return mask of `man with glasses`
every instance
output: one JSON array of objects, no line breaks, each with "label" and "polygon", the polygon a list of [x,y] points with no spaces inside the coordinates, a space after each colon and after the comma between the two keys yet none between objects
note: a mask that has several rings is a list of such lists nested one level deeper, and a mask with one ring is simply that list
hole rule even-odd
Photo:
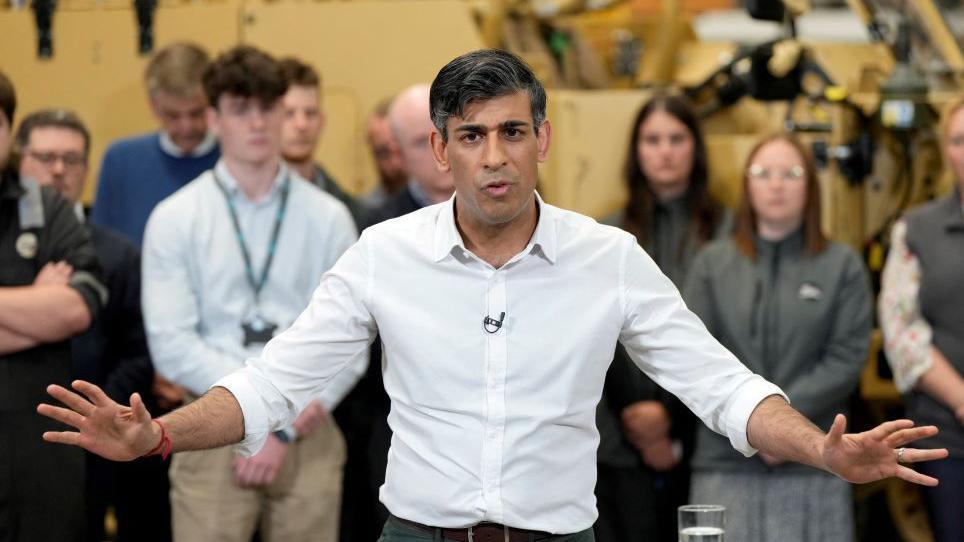
[{"label": "man with glasses", "polygon": [[[78,222],[68,201],[7,165],[9,135],[16,102],[11,82],[0,72],[0,467],[0,539],[4,542],[50,541],[82,541],[84,518],[84,454],[71,450],[54,450],[36,444],[38,433],[62,427],[37,417],[33,405],[42,395],[46,381],[68,382],[71,373],[70,338],[87,329],[98,318],[107,293],[100,279],[100,270],[90,238]],[[29,150],[27,160],[46,161],[60,170],[76,168],[79,156],[38,148]]]},{"label": "man with glasses", "polygon": [[388,118],[389,109],[393,99],[385,99],[378,103],[369,115],[366,122],[366,130],[367,140],[379,177],[379,184],[370,192],[362,197],[362,201],[371,208],[376,208],[382,205],[392,196],[404,188],[408,180],[408,175],[404,168],[400,151]]},{"label": "man with glasses", "polygon": [[[96,382],[115,400],[123,400],[138,391],[148,401],[152,412],[163,413],[151,394],[154,372],[147,350],[140,308],[140,250],[124,237],[104,227],[86,221],[80,200],[87,177],[90,134],[81,119],[71,111],[60,109],[47,109],[28,114],[20,124],[14,142],[20,158],[20,176],[56,190],[73,205],[77,219],[84,225],[93,242],[97,257],[103,268],[104,283],[109,293],[108,300],[99,317],[84,334],[74,337],[70,343],[74,377]],[[87,540],[91,542],[104,540],[104,516],[108,505],[115,506],[118,541],[170,541],[170,511],[166,465],[158,459],[120,465],[88,453],[86,495],[87,523]]]}]

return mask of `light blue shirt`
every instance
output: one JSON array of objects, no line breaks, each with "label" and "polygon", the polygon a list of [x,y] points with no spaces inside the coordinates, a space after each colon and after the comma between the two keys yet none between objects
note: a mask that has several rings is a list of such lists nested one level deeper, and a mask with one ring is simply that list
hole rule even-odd
[{"label": "light blue shirt", "polygon": [[[199,396],[222,377],[243,366],[245,359],[259,355],[263,344],[243,345],[242,323],[256,311],[254,292],[246,279],[245,265],[224,195],[209,170],[160,203],[151,214],[146,229],[142,263],[143,275],[142,301],[145,325],[152,359],[161,375]],[[260,278],[281,200],[283,182],[290,177],[289,197],[268,278],[261,292],[259,311],[263,319],[278,325],[277,333],[288,327],[306,306],[321,278],[358,236],[346,206],[282,165],[268,193],[256,203],[247,198],[221,160],[215,168],[234,204],[256,276]],[[318,398],[330,412],[365,372],[365,363],[342,373]]]}]

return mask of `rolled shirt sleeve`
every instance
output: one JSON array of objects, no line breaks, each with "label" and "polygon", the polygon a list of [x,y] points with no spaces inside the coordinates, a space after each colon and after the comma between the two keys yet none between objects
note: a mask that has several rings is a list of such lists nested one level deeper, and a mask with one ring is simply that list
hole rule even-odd
[{"label": "rolled shirt sleeve", "polygon": [[762,400],[772,395],[779,395],[789,402],[785,393],[777,386],[750,371],[712,336],[698,317],[687,308],[678,291],[652,260],[630,237],[621,264],[620,285],[625,317],[620,339],[635,364],[660,385],[675,395],[711,429],[727,437],[734,448],[749,457],[758,451],[747,440],[747,425],[751,414]]}]

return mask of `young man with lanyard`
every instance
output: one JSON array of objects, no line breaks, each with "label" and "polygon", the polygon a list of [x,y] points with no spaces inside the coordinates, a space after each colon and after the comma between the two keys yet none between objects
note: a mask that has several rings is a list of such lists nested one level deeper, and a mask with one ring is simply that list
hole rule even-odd
[{"label": "young man with lanyard", "polygon": [[[296,174],[281,159],[280,144],[283,115],[281,99],[288,87],[278,63],[264,52],[241,45],[224,53],[207,68],[202,79],[208,101],[208,124],[221,140],[222,156],[217,165],[156,206],[147,224],[143,258],[143,308],[150,350],[158,371],[196,397],[202,395],[214,382],[244,365],[245,358],[256,355],[273,335],[289,326],[305,305],[321,277],[356,238],[355,227],[345,206]],[[357,381],[365,366],[342,372],[333,386],[315,397],[292,422],[276,429],[258,454],[240,458],[228,447],[176,456],[170,472],[174,536],[178,542],[220,540],[248,542],[261,519],[262,540],[336,540],[344,445],[336,425],[329,423],[326,415]]]},{"label": "young man with lanyard", "polygon": [[484,540],[584,542],[593,540],[596,431],[593,419],[615,343],[621,342],[637,365],[673,393],[746,456],[759,451],[820,468],[857,483],[893,476],[933,486],[937,481],[900,464],[943,458],[947,451],[904,448],[907,443],[938,431],[933,427],[914,428],[909,420],[888,422],[866,433],[846,434],[842,415],[826,435],[789,406],[781,390],[753,373],[715,341],[631,235],[545,203],[536,195],[537,163],[547,158],[550,136],[544,89],[523,61],[505,51],[483,50],[463,55],[442,68],[432,85],[432,145],[439,168],[453,173],[457,192],[451,200],[369,228],[323,279],[304,314],[243,369],[216,383],[202,399],[158,420],[152,420],[134,394],[129,408],[116,404],[87,382],[72,385],[87,398],[53,385],[47,390],[70,408],[39,405],[38,410],[80,430],[43,435],[49,441],[78,445],[115,459],[131,459],[145,454],[206,448],[237,442],[249,453],[258,451],[270,432],[284,426],[314,394],[334,383],[348,365],[366,360],[366,347],[377,332],[385,343],[385,387],[391,399],[392,448],[381,498],[392,514],[381,541]]}]

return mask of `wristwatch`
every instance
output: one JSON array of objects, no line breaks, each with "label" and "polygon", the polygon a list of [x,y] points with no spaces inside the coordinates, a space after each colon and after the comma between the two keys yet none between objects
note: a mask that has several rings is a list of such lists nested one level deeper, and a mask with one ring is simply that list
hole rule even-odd
[{"label": "wristwatch", "polygon": [[274,431],[273,434],[281,443],[288,444],[296,440],[297,436],[293,428]]}]

